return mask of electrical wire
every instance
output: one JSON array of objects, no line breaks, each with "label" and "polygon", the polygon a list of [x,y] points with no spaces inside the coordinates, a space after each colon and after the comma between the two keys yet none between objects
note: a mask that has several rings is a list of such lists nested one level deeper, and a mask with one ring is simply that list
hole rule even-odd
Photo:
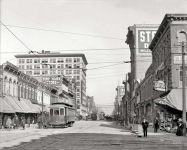
[{"label": "electrical wire", "polygon": [[40,28],[26,27],[21,26],[9,25],[5,25],[7,26],[17,28],[25,29],[36,30],[41,31],[54,32],[61,33],[70,34],[82,36],[86,36],[98,38],[103,38],[107,39],[120,40],[124,41],[125,39],[118,38],[112,37],[101,36],[88,34],[78,33],[74,32],[70,32],[57,30],[42,29]]}]

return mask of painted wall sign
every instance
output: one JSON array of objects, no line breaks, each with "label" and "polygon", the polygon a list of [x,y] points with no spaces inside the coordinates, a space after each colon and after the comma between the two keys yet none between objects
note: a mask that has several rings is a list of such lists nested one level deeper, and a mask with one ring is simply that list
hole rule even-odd
[{"label": "painted wall sign", "polygon": [[157,30],[145,29],[138,29],[136,35],[137,33],[137,40],[136,38],[137,42],[137,46],[136,46],[138,53],[151,53],[150,49],[148,49],[149,46],[156,33]]},{"label": "painted wall sign", "polygon": [[153,86],[154,90],[159,91],[166,91],[166,87],[164,81],[159,80],[157,81],[153,81]]},{"label": "painted wall sign", "polygon": [[49,76],[45,77],[42,77],[43,81],[44,84],[48,84],[58,86],[56,85],[61,85],[62,83],[61,79],[62,81],[61,77],[55,76]]}]

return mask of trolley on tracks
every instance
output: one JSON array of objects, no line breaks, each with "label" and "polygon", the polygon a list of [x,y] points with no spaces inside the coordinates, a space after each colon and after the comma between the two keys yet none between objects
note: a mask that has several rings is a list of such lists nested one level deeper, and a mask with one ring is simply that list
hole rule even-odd
[{"label": "trolley on tracks", "polygon": [[72,107],[73,106],[65,103],[54,103],[48,108],[50,108],[49,119],[49,125],[51,125],[53,127],[60,126],[62,127],[67,126],[71,127],[75,121],[75,109]]}]

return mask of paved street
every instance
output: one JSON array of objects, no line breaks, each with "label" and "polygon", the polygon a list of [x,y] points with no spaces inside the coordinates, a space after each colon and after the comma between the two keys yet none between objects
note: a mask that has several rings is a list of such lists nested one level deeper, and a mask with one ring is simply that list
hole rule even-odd
[{"label": "paved street", "polygon": [[136,137],[136,135],[128,130],[121,126],[116,126],[113,122],[99,121],[77,121],[73,127],[65,128],[40,129],[38,129],[33,125],[25,130],[20,129],[16,130],[6,131],[8,130],[1,130],[0,139],[0,149],[19,150],[70,150],[111,150],[122,149],[133,150],[138,149],[147,150],[151,149],[168,150],[172,149],[174,150],[178,149],[179,150],[187,150],[187,144],[185,144],[187,137],[177,137],[173,134],[168,133],[164,132],[156,133],[149,132],[147,138]]}]

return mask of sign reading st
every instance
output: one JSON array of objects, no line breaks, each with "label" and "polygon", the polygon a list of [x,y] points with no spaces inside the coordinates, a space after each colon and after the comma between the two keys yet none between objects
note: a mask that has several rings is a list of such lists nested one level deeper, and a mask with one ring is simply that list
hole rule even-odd
[{"label": "sign reading st", "polygon": [[46,76],[48,77],[43,77],[43,83],[53,85],[60,85],[61,83],[61,77],[57,76]]},{"label": "sign reading st", "polygon": [[156,30],[138,30],[137,34],[138,42],[137,49],[138,47],[138,52],[141,53],[151,53],[151,52],[148,48],[150,44],[156,33]]}]

